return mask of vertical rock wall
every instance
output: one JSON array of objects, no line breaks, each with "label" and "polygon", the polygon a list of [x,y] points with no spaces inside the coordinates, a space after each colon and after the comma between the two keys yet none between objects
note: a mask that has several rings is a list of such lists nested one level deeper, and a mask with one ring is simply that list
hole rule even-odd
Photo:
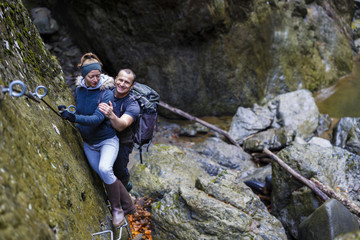
[{"label": "vertical rock wall", "polygon": [[[82,142],[77,130],[69,123],[64,121],[42,103],[38,103],[24,97],[12,97],[5,93],[4,98],[0,100],[0,239],[91,239],[91,233],[99,231],[101,221],[108,225],[106,215],[108,211],[104,202],[101,182],[90,169],[84,156],[82,148]],[[7,87],[12,81],[17,79],[22,80],[30,91],[34,91],[37,86],[44,85],[48,90],[48,95],[43,99],[56,109],[59,104],[72,104],[72,97],[70,91],[66,86],[62,71],[55,58],[50,55],[38,33],[21,1],[15,0],[0,1],[0,84]]]}]

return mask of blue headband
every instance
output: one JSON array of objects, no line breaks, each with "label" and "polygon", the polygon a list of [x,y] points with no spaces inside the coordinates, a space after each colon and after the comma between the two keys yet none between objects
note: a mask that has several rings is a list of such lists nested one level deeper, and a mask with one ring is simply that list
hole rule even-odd
[{"label": "blue headband", "polygon": [[99,63],[92,63],[81,67],[81,73],[82,77],[85,77],[90,71],[95,70],[99,70],[101,74],[101,64]]}]

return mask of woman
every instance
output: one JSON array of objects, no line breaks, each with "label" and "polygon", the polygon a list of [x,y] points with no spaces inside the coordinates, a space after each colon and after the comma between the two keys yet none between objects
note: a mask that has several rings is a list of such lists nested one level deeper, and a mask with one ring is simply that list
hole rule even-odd
[{"label": "woman", "polygon": [[[102,64],[97,56],[92,53],[87,53],[82,56],[81,61],[78,66],[81,71],[81,76],[77,77],[76,82],[76,113],[74,114],[66,110],[61,113],[63,118],[76,123],[84,142],[84,150],[91,167],[94,169],[104,182],[112,208],[113,220],[112,220],[114,227],[124,224],[124,215],[135,212],[135,207],[129,194],[121,182],[116,177],[113,172],[113,165],[117,157],[119,146],[119,140],[116,135],[115,131],[112,127],[110,122],[98,108],[100,101],[107,103],[113,100],[113,93],[109,88],[115,87],[113,78],[101,73]],[[100,98],[100,94],[103,90],[104,92]],[[63,107],[59,105],[59,109]]]}]

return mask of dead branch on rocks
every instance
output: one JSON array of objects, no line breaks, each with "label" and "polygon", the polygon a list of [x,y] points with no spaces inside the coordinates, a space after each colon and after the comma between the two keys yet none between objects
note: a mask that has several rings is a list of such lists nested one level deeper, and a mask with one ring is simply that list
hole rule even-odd
[{"label": "dead branch on rocks", "polygon": [[177,108],[173,107],[168,104],[164,102],[160,101],[159,104],[159,106],[163,107],[168,110],[186,118],[192,121],[198,122],[199,123],[223,135],[232,143],[236,146],[240,148],[242,147],[230,136],[228,132],[213,125],[200,119],[189,114]]},{"label": "dead branch on rocks", "polygon": [[340,195],[340,194],[335,192],[334,190],[327,186],[322,183],[316,179],[314,178],[309,179],[320,189],[325,193],[335,199],[342,203],[344,206],[348,208],[350,212],[351,212],[359,217],[360,217],[360,207],[354,203],[350,200],[345,197]]},{"label": "dead branch on rocks", "polygon": [[318,188],[316,187],[314,183],[302,176],[296,172],[289,166],[284,162],[276,155],[266,148],[265,147],[263,151],[267,154],[276,162],[289,173],[296,179],[311,189],[316,195],[320,197],[321,200],[325,201],[329,199],[329,197],[325,194]]},{"label": "dead branch on rocks", "polygon": [[299,181],[310,188],[316,195],[320,197],[321,200],[325,201],[331,198],[327,197],[329,196],[337,200],[343,204],[347,209],[358,217],[360,217],[360,207],[348,199],[346,197],[342,196],[334,191],[329,187],[323,184],[319,181],[314,178],[311,178],[311,180],[309,180],[297,173],[276,155],[266,148],[264,148],[263,152],[267,154],[274,160],[283,168],[294,177]]}]

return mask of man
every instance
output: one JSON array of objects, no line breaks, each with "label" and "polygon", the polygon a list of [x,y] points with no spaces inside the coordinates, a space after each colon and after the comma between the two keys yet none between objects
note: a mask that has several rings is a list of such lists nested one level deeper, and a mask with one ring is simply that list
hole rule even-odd
[{"label": "man", "polygon": [[118,155],[113,167],[115,176],[121,181],[128,191],[132,190],[132,186],[129,180],[130,177],[127,166],[129,161],[129,155],[132,151],[133,147],[133,130],[131,125],[134,123],[140,112],[140,107],[137,101],[130,93],[131,90],[135,83],[135,75],[131,69],[121,69],[115,79],[114,100],[114,105],[109,101],[109,105],[105,103],[99,103],[99,109],[110,121],[113,127],[117,130],[117,134],[119,139],[119,150]]}]

